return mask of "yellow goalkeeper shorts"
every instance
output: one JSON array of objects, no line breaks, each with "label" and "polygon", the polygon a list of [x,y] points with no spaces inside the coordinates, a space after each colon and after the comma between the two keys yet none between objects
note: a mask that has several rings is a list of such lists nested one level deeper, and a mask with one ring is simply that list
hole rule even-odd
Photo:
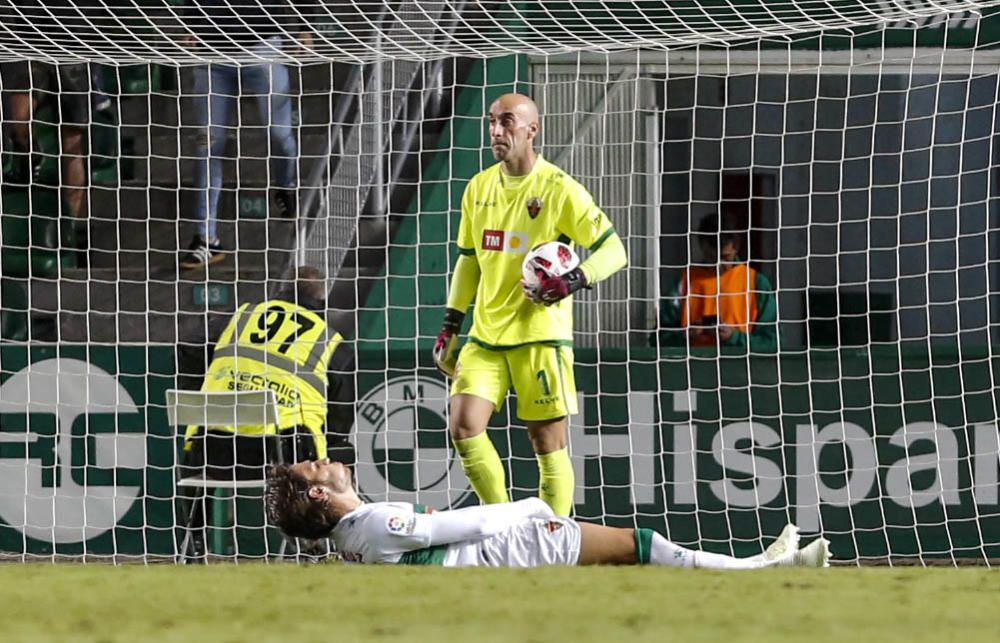
[{"label": "yellow goalkeeper shorts", "polygon": [[517,397],[517,417],[527,421],[542,421],[556,419],[577,413],[577,395],[573,370],[573,349],[569,346],[557,346],[534,343],[502,350],[484,348],[472,341],[467,341],[459,354],[457,370],[451,389],[451,395],[465,394],[477,396],[492,402],[496,410],[500,410],[508,390],[513,387]]}]

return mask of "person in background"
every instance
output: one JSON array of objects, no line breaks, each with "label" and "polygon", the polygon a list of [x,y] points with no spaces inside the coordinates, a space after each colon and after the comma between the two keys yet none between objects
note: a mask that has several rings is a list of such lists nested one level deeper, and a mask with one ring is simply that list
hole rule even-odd
[{"label": "person in background", "polygon": [[35,183],[42,159],[34,134],[33,125],[45,110],[52,109],[48,117],[59,130],[59,150],[61,171],[62,201],[71,220],[77,248],[85,250],[88,244],[86,230],[88,207],[87,129],[91,123],[91,89],[90,64],[80,63],[54,65],[33,61],[3,63],[0,67],[4,97],[3,104],[3,119],[15,153],[22,156],[22,167],[30,168],[30,176],[24,176],[25,182]]},{"label": "person in background", "polygon": [[[208,332],[218,339],[208,345],[210,363],[201,384],[203,391],[256,390],[269,388],[276,391],[279,404],[279,433],[286,462],[307,458],[329,457],[348,465],[354,465],[354,449],[347,440],[347,431],[331,431],[328,422],[331,400],[340,400],[345,376],[336,374],[331,378],[333,355],[342,341],[341,335],[326,323],[326,284],[319,270],[304,265],[298,268],[295,281],[285,286],[273,297],[263,302],[243,304],[230,318],[217,318],[208,324]],[[234,438],[235,428],[215,427],[206,434],[201,427],[191,426],[186,431],[184,450],[186,466],[201,468],[208,466],[222,470],[238,465],[258,476],[266,461],[259,439],[244,436],[254,431],[243,426]],[[204,346],[187,342],[179,348],[179,372],[190,385],[197,371],[204,369]]]},{"label": "person in background", "polygon": [[[331,432],[328,425],[329,402],[340,397],[342,377],[330,377],[331,359],[343,337],[326,323],[326,284],[322,273],[315,268],[304,266],[297,269],[294,281],[281,288],[274,297],[258,303],[245,303],[227,320],[220,332],[217,319],[207,327],[216,339],[209,347],[211,359],[200,388],[208,392],[275,390],[278,406],[277,427],[261,427],[191,426],[186,428],[179,478],[201,476],[217,479],[260,480],[268,463],[275,461],[293,462],[306,458],[332,458],[346,466],[354,466],[354,450],[348,441],[346,431]],[[193,504],[190,519],[184,527],[190,531],[192,548],[196,556],[204,555],[205,496],[201,488],[184,487],[180,495]],[[177,373],[189,382],[198,352],[183,344],[178,351],[180,362]],[[279,453],[269,454],[261,435],[276,433]]]},{"label": "person in background", "polygon": [[184,40],[188,47],[264,61],[257,64],[235,65],[216,63],[194,67],[192,83],[193,109],[198,130],[196,184],[199,193],[195,210],[197,229],[187,251],[179,260],[182,269],[201,268],[224,259],[227,253],[218,235],[217,218],[223,179],[223,160],[230,127],[239,126],[238,99],[242,96],[253,96],[269,131],[276,174],[270,181],[275,185],[274,204],[280,216],[293,217],[297,214],[297,168],[298,146],[293,126],[293,112],[289,68],[277,60],[285,54],[292,36],[302,45],[311,45],[312,36],[301,16],[287,0],[250,0],[234,3],[228,0],[190,0],[182,15],[188,35]]},{"label": "person in background", "polygon": [[742,347],[752,352],[775,352],[778,345],[777,304],[773,288],[768,278],[740,257],[747,231],[736,230],[736,226],[720,226],[720,216],[714,213],[703,217],[695,234],[702,256],[701,262],[690,265],[670,288],[660,307],[660,327],[658,338],[661,345],[720,346]]}]

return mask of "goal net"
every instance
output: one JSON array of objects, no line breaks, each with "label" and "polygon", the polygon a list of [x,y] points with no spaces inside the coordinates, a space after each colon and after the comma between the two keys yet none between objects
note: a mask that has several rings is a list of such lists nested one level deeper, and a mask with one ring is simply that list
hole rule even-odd
[{"label": "goal net", "polygon": [[[238,307],[279,295],[299,265],[321,269],[328,285],[327,319],[346,339],[331,357],[326,432],[338,456],[351,457],[362,497],[453,508],[477,502],[447,437],[448,382],[434,370],[429,351],[439,330],[456,249],[460,198],[469,178],[492,163],[484,116],[495,97],[514,90],[533,96],[543,116],[538,150],[589,189],[627,246],[629,267],[575,298],[575,374],[581,411],[570,420],[569,439],[576,480],[573,515],[582,520],[655,528],[682,545],[738,555],[759,553],[788,521],[831,540],[835,559],[860,564],[988,563],[1000,555],[998,368],[992,346],[998,337],[997,105],[1000,89],[1000,3],[908,0],[617,2],[251,2],[213,3],[94,0],[90,3],[0,2],[0,89],[3,99],[0,323],[0,552],[11,558],[152,559],[181,555],[192,494],[180,485],[184,428],[171,425],[166,392],[201,385],[210,345]],[[259,487],[209,491],[202,552],[224,559],[278,554],[281,538],[264,524]],[[537,464],[513,395],[489,424],[515,500],[537,493]]]}]

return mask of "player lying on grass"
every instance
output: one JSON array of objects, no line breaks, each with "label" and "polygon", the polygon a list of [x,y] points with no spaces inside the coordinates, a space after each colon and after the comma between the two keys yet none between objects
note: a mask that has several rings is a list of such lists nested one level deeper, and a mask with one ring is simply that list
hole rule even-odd
[{"label": "player lying on grass", "polygon": [[547,504],[536,497],[514,502],[435,512],[420,505],[397,502],[364,503],[354,490],[349,469],[340,463],[321,460],[274,467],[269,474],[266,502],[269,519],[289,536],[310,539],[331,538],[343,560],[361,563],[431,564],[448,566],[533,567],[546,565],[647,564],[692,568],[727,569],[755,569],[779,565],[826,567],[829,559],[828,541],[821,538],[800,550],[798,529],[790,524],[763,553],[746,559],[682,548],[649,529],[625,529],[578,522],[556,516]]}]

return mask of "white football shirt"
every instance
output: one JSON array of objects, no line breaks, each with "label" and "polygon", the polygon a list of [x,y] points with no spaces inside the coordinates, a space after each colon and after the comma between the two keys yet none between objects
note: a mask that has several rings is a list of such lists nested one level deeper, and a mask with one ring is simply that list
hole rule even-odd
[{"label": "white football shirt", "polygon": [[580,528],[573,520],[555,517],[548,505],[536,498],[511,503],[471,507],[453,511],[434,512],[425,506],[399,502],[366,503],[343,517],[330,535],[344,561],[368,564],[419,564],[455,567],[478,566],[509,567],[531,567],[556,564],[574,565],[579,557]]}]

